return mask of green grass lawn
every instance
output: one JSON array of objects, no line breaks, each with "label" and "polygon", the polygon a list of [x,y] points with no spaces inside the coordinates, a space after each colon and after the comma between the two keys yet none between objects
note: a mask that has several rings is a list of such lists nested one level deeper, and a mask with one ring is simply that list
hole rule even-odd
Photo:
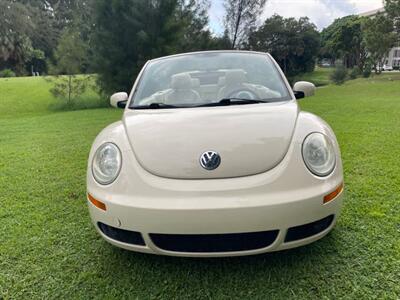
[{"label": "green grass lawn", "polygon": [[315,71],[310,73],[303,74],[298,76],[295,81],[297,81],[301,80],[313,82],[316,86],[323,86],[327,85],[331,83],[330,76],[334,70],[334,68],[326,68],[316,67]]},{"label": "green grass lawn", "polygon": [[400,82],[386,76],[352,81],[340,87],[328,86],[319,89],[316,97],[301,100],[302,109],[318,114],[330,123],[338,136],[344,161],[346,192],[344,210],[335,230],[325,238],[311,245],[293,250],[251,257],[215,259],[197,259],[162,257],[133,253],[113,247],[99,237],[90,222],[85,199],[85,176],[88,152],[95,136],[103,127],[120,118],[121,110],[97,109],[68,112],[52,112],[47,109],[52,100],[47,91],[47,83],[38,78],[0,79],[0,298],[63,299],[127,298],[160,299],[180,298],[193,299],[215,298],[224,299],[339,299],[399,299],[400,295]]},{"label": "green grass lawn", "polygon": [[[309,81],[313,83],[318,87],[326,86],[332,83],[330,76],[334,72],[335,68],[332,67],[328,68],[318,67],[317,65],[314,72],[306,73],[298,76],[293,80],[294,82],[302,80]],[[364,80],[375,81],[383,81],[400,80],[400,72],[385,72],[378,75],[372,73],[370,78]],[[348,69],[348,73],[352,72]]]},{"label": "green grass lawn", "polygon": [[[50,111],[55,110],[63,104],[60,100],[54,99],[49,90],[53,84],[43,77],[22,77],[20,78],[0,78],[0,118],[12,118],[19,117],[36,116],[50,113]],[[77,106],[90,107],[95,107],[104,106],[100,101],[104,101],[99,95],[90,88],[89,84],[86,93],[84,93]],[[94,82],[94,77],[91,82]]]}]

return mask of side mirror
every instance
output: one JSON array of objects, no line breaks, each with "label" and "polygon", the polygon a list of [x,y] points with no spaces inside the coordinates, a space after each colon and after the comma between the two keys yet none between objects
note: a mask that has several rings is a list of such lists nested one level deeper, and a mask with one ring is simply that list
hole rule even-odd
[{"label": "side mirror", "polygon": [[125,108],[127,104],[128,98],[128,94],[125,92],[114,93],[110,98],[110,104],[112,107],[119,108]]},{"label": "side mirror", "polygon": [[305,93],[301,91],[293,91],[296,99],[301,99],[305,98]]},{"label": "side mirror", "polygon": [[309,82],[303,81],[299,81],[301,82],[296,82],[293,88],[294,93],[296,97],[296,99],[299,99],[307,97],[314,96],[316,88],[314,84]]}]

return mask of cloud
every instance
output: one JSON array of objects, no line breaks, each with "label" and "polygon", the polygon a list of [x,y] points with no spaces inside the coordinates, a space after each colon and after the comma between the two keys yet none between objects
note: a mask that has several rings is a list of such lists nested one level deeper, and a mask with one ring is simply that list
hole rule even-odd
[{"label": "cloud", "polygon": [[[309,17],[312,22],[316,24],[319,29],[322,29],[332,23],[334,19],[348,15],[360,13],[379,8],[383,6],[382,0],[268,0],[262,18],[264,19],[273,15],[274,14],[278,14],[287,17],[293,17],[297,18],[305,16]],[[214,32],[219,33],[223,32],[223,27],[222,23],[224,12],[222,0],[212,0],[212,5],[210,11],[210,25]]]},{"label": "cloud", "polygon": [[[306,16],[320,28],[327,26],[332,20],[338,17],[342,14],[342,9],[334,5],[330,5],[329,1],[311,0],[270,0],[267,4],[262,18],[266,18],[271,16],[276,13],[285,17],[293,17],[297,18],[301,17]],[[352,12],[348,13],[351,14]]]},{"label": "cloud", "polygon": [[211,6],[209,12],[210,22],[210,26],[211,30],[215,33],[219,33],[219,34],[223,32],[223,20],[225,11],[223,5],[223,1],[221,0],[212,0],[211,2]]},{"label": "cloud", "polygon": [[319,29],[322,29],[332,23],[334,19],[348,15],[369,11],[383,6],[382,0],[269,0],[265,8],[264,18],[272,15],[275,13],[279,14],[285,17],[293,17],[298,18],[302,16],[308,16],[312,22],[316,24]]}]

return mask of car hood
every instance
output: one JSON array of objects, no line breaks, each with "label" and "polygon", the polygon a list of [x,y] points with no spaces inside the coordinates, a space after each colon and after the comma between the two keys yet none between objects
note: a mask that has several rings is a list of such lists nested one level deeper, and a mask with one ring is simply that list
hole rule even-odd
[{"label": "car hood", "polygon": [[[228,178],[252,175],[268,171],[276,166],[282,161],[288,150],[294,130],[298,114],[298,104],[294,101],[275,103],[202,108],[167,109],[151,110],[127,110],[124,115],[123,120],[130,144],[137,159],[141,166],[149,172],[162,177],[182,179],[205,179]],[[219,167],[211,171],[204,169],[200,163],[200,158],[203,153],[208,151],[215,151],[220,155],[221,161]]]}]

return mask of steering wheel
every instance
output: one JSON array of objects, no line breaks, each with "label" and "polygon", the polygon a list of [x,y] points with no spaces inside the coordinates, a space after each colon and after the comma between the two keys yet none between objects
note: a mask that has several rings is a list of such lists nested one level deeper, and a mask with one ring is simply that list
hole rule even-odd
[{"label": "steering wheel", "polygon": [[233,91],[226,97],[229,98],[239,98],[243,99],[256,100],[259,98],[254,92],[249,89],[245,88],[241,88]]}]

